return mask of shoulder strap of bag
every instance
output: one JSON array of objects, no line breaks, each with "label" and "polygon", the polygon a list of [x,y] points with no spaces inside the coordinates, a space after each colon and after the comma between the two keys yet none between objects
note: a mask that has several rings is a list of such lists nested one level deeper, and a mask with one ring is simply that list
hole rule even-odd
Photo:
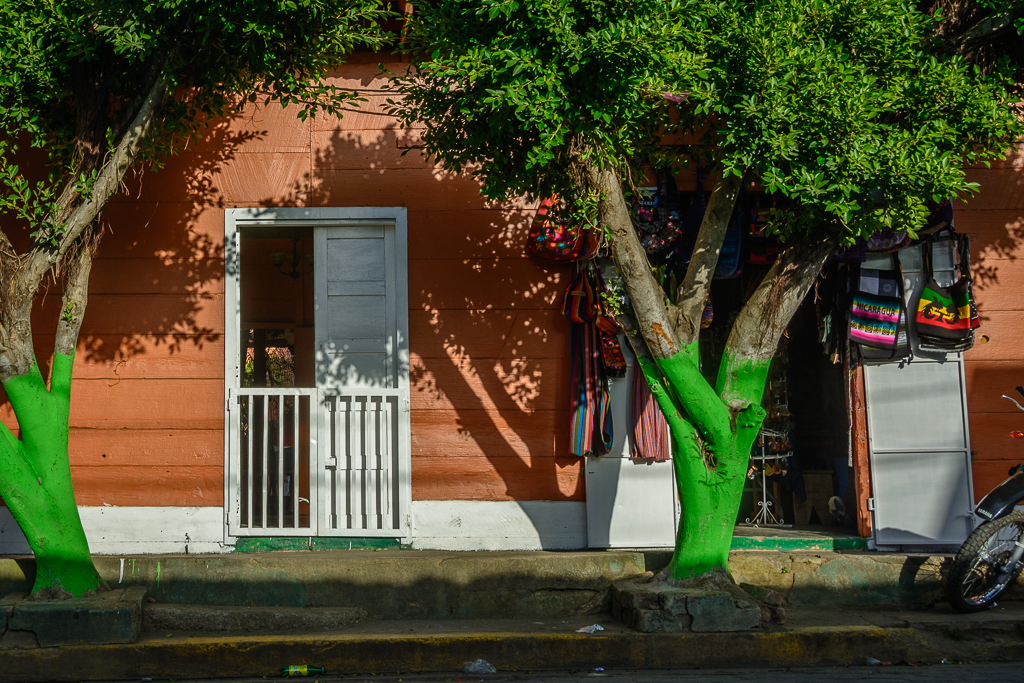
[{"label": "shoulder strap of bag", "polygon": [[971,279],[970,262],[970,249],[969,236],[962,234],[954,233],[958,243],[958,262],[961,277]]},{"label": "shoulder strap of bag", "polygon": [[929,281],[934,279],[933,266],[933,249],[934,241],[932,235],[927,235],[924,240],[924,247],[922,255],[923,260],[922,264],[926,278],[925,282]]},{"label": "shoulder strap of bag", "polygon": [[892,252],[894,268],[897,274],[897,282],[899,295],[904,307],[905,307],[905,300],[904,281],[901,262],[899,256],[899,249]]}]

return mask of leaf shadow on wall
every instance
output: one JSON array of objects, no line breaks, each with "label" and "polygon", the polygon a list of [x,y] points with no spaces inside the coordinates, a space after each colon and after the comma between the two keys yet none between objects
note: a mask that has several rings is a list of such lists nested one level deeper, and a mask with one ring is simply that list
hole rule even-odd
[{"label": "leaf shadow on wall", "polygon": [[584,500],[581,461],[568,455],[568,325],[559,311],[570,269],[543,266],[525,257],[523,247],[534,210],[522,202],[486,203],[479,194],[479,184],[470,173],[446,174],[429,163],[415,150],[404,151],[417,144],[417,131],[397,129],[392,118],[374,112],[372,103],[356,116],[363,128],[349,128],[351,118],[313,123],[311,173],[295,180],[289,194],[267,199],[266,205],[359,206],[405,206],[408,211],[409,334],[412,411],[412,480],[414,500]]},{"label": "leaf shadow on wall", "polygon": [[1024,330],[1020,322],[1024,304],[1024,270],[1020,263],[1024,250],[1024,148],[1018,144],[1018,152],[987,168],[968,169],[968,180],[980,183],[980,193],[964,202],[956,202],[954,219],[957,231],[971,239],[971,267],[975,294],[982,323],[976,334],[976,345],[965,354],[965,372],[969,402],[970,434],[973,463],[975,498],[979,499],[1004,479],[1008,468],[1024,459],[1019,440],[1009,438],[1009,432],[1021,429],[1024,417],[1002,394],[1016,396],[1015,385],[1024,384],[1024,353],[1021,341]]},{"label": "leaf shadow on wall", "polygon": [[[262,135],[222,121],[210,127],[199,145],[169,160],[165,169],[130,171],[119,194],[111,198],[100,217],[104,232],[91,270],[89,298],[78,342],[74,370],[69,448],[77,502],[81,505],[218,505],[223,501],[223,419],[221,415],[223,376],[223,200],[214,180],[217,170],[232,162],[238,149]],[[64,284],[59,279],[46,281],[37,296],[32,320],[35,349],[44,376],[48,376]],[[3,226],[19,250],[28,247],[28,227]],[[16,417],[2,394],[0,419],[16,429]]]}]

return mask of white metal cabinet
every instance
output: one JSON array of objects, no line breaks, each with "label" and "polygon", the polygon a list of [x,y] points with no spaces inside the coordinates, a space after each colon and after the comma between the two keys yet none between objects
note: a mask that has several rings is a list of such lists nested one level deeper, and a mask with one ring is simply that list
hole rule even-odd
[{"label": "white metal cabinet", "polygon": [[586,458],[588,545],[594,548],[672,548],[675,543],[678,515],[678,501],[671,461],[632,460],[629,455],[633,440],[630,425],[632,374],[634,370],[632,354],[622,339],[623,351],[628,364],[627,377],[610,379],[610,388],[614,433],[613,447],[608,456]]}]

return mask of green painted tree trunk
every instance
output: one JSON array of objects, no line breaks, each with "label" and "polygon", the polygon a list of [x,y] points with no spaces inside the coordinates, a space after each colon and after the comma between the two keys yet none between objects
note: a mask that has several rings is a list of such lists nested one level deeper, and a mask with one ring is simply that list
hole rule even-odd
[{"label": "green painted tree trunk", "polygon": [[28,372],[3,381],[3,386],[19,420],[20,439],[0,423],[0,467],[4,471],[0,481],[0,495],[21,527],[35,556],[36,572],[33,592],[49,589],[78,596],[100,587],[101,581],[93,563],[74,497],[69,463],[68,444],[71,376],[74,356],[55,352],[49,390],[35,362]]},{"label": "green painted tree trunk", "polygon": [[[742,393],[744,408],[733,414],[717,392],[703,378],[697,365],[697,345],[696,341],[671,359],[638,358],[642,370],[669,424],[672,440],[674,468],[681,507],[681,516],[674,554],[668,568],[669,578],[683,580],[720,570],[728,573],[728,559],[736,517],[743,491],[750,451],[766,413],[760,405],[770,361],[740,362],[724,357],[722,376],[735,378],[727,386],[734,394]],[[695,420],[706,426],[708,435],[702,439],[694,425]]]}]

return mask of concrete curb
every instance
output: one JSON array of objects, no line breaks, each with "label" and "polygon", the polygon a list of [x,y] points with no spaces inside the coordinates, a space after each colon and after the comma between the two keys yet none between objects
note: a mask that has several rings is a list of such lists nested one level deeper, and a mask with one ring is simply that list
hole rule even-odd
[{"label": "concrete curb", "polygon": [[95,680],[119,680],[145,677],[184,678],[275,676],[283,665],[305,663],[326,667],[329,672],[420,672],[460,670],[463,662],[483,658],[502,670],[570,669],[600,666],[620,668],[787,667],[864,664],[866,657],[895,662],[938,662],[942,660],[1009,661],[1024,659],[1017,634],[1009,634],[1005,639],[986,637],[971,641],[949,640],[932,632],[911,628],[883,628],[874,626],[802,627],[788,631],[705,634],[645,634],[617,629],[606,635],[496,631],[397,635],[375,634],[165,637],[155,633],[132,645],[53,647],[0,652],[0,681]]}]

